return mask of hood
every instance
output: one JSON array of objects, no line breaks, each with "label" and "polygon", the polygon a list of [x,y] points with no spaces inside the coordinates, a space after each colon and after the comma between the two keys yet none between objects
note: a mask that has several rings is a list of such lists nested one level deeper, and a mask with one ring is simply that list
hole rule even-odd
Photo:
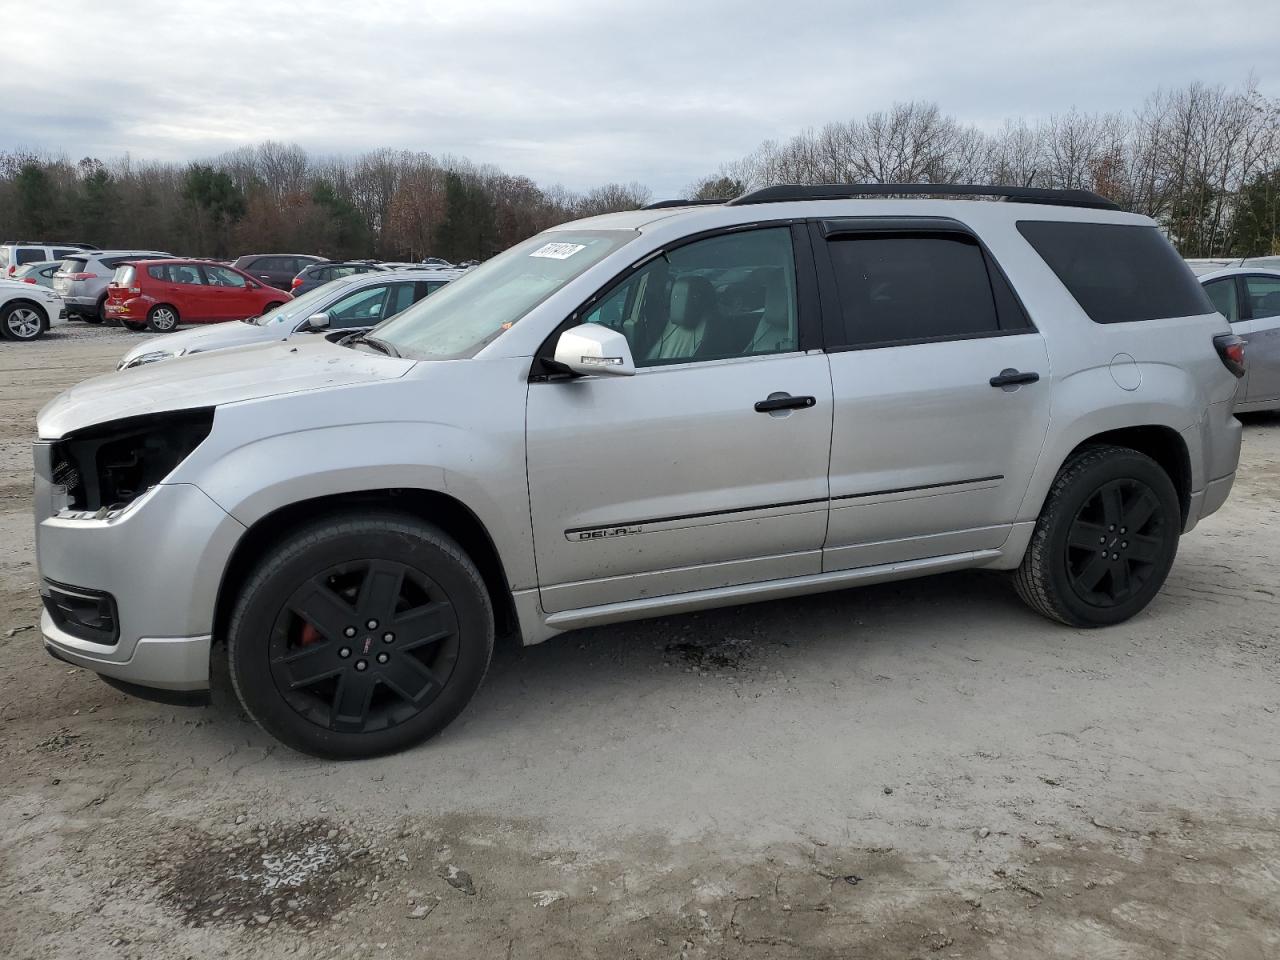
[{"label": "hood", "polygon": [[121,365],[148,354],[163,354],[167,360],[180,353],[188,354],[284,340],[291,331],[286,325],[269,323],[263,326],[239,322],[229,322],[153,337],[127,351],[121,359]]},{"label": "hood", "polygon": [[41,410],[38,416],[38,436],[43,439],[57,439],[85,427],[149,413],[222,405],[251,399],[400,378],[414,366],[415,362],[337,346],[321,338],[305,341],[275,342],[238,350],[199,353],[90,379],[58,396]]}]

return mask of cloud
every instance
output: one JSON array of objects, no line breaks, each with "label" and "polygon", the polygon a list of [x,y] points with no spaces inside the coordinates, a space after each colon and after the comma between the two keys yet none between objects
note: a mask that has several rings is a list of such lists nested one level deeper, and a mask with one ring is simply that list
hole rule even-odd
[{"label": "cloud", "polygon": [[624,3],[496,0],[346,3],[317,0],[288,6],[233,0],[216,5],[118,0],[48,17],[6,17],[6,95],[0,107],[0,149],[23,146],[86,155],[184,160],[270,139],[297,143],[317,153],[353,153],[384,146],[460,156],[580,190],[609,180],[644,181],[664,196],[752,150],[759,142],[910,99],[936,99],[945,111],[992,129],[1008,116],[1040,117],[1063,109],[1126,110],[1158,86],[1178,86],[1193,80],[1238,85],[1254,67],[1265,93],[1279,94],[1274,66],[1280,35],[1272,0],[1237,2],[1228,16],[1206,16],[1205,7],[1171,0],[1112,3],[957,2],[911,5],[858,2],[675,0]]}]

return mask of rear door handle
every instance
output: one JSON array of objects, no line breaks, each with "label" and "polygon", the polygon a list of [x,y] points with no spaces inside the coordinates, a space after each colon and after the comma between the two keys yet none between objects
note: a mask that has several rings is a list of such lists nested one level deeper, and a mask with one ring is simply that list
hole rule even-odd
[{"label": "rear door handle", "polygon": [[799,396],[781,395],[755,402],[754,407],[755,412],[768,413],[782,410],[810,408],[816,404],[816,398],[812,396]]},{"label": "rear door handle", "polygon": [[998,375],[990,378],[989,382],[992,387],[1001,388],[1036,383],[1041,378],[1037,372],[1021,372],[1012,368],[1007,368]]}]

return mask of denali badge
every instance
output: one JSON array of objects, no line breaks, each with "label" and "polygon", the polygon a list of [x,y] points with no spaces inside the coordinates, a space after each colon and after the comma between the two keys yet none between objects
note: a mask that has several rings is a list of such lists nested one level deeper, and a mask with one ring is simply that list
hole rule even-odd
[{"label": "denali badge", "polygon": [[638,534],[643,532],[643,526],[621,526],[617,527],[608,527],[585,530],[566,531],[566,537],[571,541],[583,541],[594,540]]}]

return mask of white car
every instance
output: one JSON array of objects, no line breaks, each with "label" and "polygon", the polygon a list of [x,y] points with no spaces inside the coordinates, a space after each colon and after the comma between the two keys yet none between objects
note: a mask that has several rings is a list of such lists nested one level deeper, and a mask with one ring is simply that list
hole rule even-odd
[{"label": "white car", "polygon": [[29,341],[37,339],[53,326],[65,323],[66,311],[64,300],[55,292],[43,286],[8,280],[0,280],[0,338],[13,341]]},{"label": "white car", "polygon": [[129,350],[118,363],[117,369],[122,370],[189,355],[281,340],[294,334],[367,330],[435,291],[456,277],[460,272],[417,269],[402,271],[381,271],[354,275],[330,281],[257,317],[190,330],[166,336],[161,341],[149,340]]},{"label": "white car", "polygon": [[1231,325],[1232,332],[1246,342],[1247,371],[1239,386],[1235,408],[1238,413],[1280,409],[1280,270],[1252,266],[1247,261],[1244,266],[1230,267],[1202,275],[1198,278],[1215,306]]}]

